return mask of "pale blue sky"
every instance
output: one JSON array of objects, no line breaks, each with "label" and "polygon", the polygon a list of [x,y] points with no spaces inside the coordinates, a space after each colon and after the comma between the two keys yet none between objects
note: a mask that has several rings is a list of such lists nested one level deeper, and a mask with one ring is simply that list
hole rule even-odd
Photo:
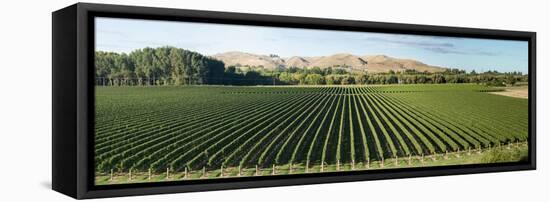
[{"label": "pale blue sky", "polygon": [[282,57],[299,56],[325,56],[340,53],[349,53],[361,56],[382,54],[399,58],[415,59],[431,65],[464,69],[468,71],[474,70],[478,71],[496,70],[504,72],[513,71],[520,71],[527,74],[528,66],[528,43],[524,41],[498,40],[414,35],[376,33],[287,28],[199,23],[107,18],[96,18],[96,50],[120,52],[128,53],[136,49],[147,47],[172,46],[198,52],[202,54],[211,55],[231,51],[239,51],[257,54],[276,54]]}]

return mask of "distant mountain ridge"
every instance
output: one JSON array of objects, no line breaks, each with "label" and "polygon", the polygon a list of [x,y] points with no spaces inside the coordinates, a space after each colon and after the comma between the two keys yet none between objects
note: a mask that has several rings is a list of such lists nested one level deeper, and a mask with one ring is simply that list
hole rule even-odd
[{"label": "distant mountain ridge", "polygon": [[445,71],[446,68],[437,66],[429,65],[416,60],[395,58],[384,55],[371,55],[359,56],[347,53],[340,53],[328,56],[314,57],[307,57],[295,56],[287,58],[282,58],[275,55],[263,55],[234,51],[212,55],[213,58],[223,61],[228,66],[233,65],[238,66],[242,66],[246,65],[251,66],[262,66],[267,69],[296,67],[300,68],[307,67],[319,67],[322,69],[330,67],[342,68],[353,71],[366,71],[374,73],[379,73],[388,72],[391,70],[396,72],[408,70],[415,70],[421,72],[427,71],[432,73]]}]

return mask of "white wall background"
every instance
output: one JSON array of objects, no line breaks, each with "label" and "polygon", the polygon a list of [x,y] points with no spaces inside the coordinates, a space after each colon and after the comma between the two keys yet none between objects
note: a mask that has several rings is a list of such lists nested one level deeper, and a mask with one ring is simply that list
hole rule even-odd
[{"label": "white wall background", "polygon": [[[91,1],[89,2],[240,12],[392,22],[515,30],[536,31],[538,35],[538,116],[538,171],[467,175],[331,184],[192,193],[104,199],[108,201],[297,201],[368,201],[542,201],[550,199],[550,174],[549,170],[550,140],[546,137],[550,131],[547,115],[550,111],[549,83],[543,79],[550,77],[550,44],[549,7],[545,1],[534,1],[530,0],[514,1],[503,0],[493,1],[465,0],[448,1],[434,0],[398,0],[358,1],[346,0],[321,1],[277,0],[266,1],[254,0],[244,0],[128,1],[114,1]],[[0,179],[0,201],[67,201],[71,199],[50,190],[51,182],[51,12],[74,3],[70,0],[40,1],[6,1],[0,3]]]}]

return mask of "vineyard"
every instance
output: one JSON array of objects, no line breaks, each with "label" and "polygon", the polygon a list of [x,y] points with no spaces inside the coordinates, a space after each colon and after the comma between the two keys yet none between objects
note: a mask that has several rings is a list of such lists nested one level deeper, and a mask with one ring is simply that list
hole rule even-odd
[{"label": "vineyard", "polygon": [[96,87],[95,149],[96,175],[112,181],[114,175],[129,175],[128,180],[162,180],[166,179],[175,180],[226,177],[337,171],[382,168],[386,165],[409,165],[424,162],[424,157],[477,151],[502,145],[519,144],[528,140],[528,100],[491,94],[493,89],[479,85],[461,85],[415,85],[287,87],[283,86],[263,87],[235,87],[213,86],[169,87]]}]

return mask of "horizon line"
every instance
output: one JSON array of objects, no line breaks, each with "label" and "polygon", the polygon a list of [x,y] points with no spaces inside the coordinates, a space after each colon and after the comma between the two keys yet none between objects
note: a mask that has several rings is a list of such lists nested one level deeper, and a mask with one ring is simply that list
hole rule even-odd
[{"label": "horizon line", "polygon": [[[218,58],[213,57],[216,55],[234,52],[255,55],[271,57],[270,55],[275,55],[282,59],[288,59],[294,57],[306,58],[323,57],[328,57],[341,54],[345,54],[352,55],[357,57],[376,56],[383,56],[395,59],[413,60],[427,65],[444,69],[457,69],[467,71],[467,68],[461,67],[454,67],[434,65],[426,63],[423,61],[415,58],[401,57],[397,57],[386,54],[371,54],[357,55],[352,53],[346,52],[340,52],[327,55],[311,56],[299,56],[301,55],[284,56],[282,57],[275,53],[263,54],[265,53],[254,53],[242,51],[235,50],[219,52],[211,55],[201,53],[201,52],[185,48],[175,46],[167,45],[163,45],[161,46],[153,47],[151,46],[135,49],[129,52],[122,51],[118,52],[117,51],[99,50],[94,50],[97,51],[108,52],[121,54],[123,53],[128,55],[135,51],[144,49],[149,48],[153,49],[170,47],[173,48],[181,49],[189,51],[198,53],[216,59]],[[480,73],[491,71],[495,71],[503,73],[520,72],[524,75],[528,75],[528,72],[524,72],[520,70],[506,71],[498,71],[497,68],[479,68],[482,69],[478,71],[474,69],[473,71]]]}]

